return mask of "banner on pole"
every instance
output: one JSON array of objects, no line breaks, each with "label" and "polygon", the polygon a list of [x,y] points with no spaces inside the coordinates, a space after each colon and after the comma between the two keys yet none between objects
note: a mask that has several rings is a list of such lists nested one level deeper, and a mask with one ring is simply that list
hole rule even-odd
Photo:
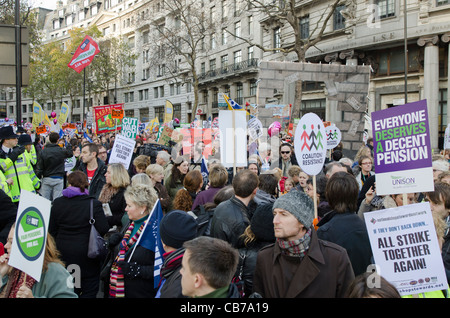
[{"label": "banner on pole", "polygon": [[68,65],[68,67],[73,68],[78,74],[86,67],[91,63],[94,58],[94,56],[100,52],[98,45],[90,36],[86,35],[84,39],[75,52],[71,60]]},{"label": "banner on pole", "polygon": [[121,130],[122,124],[122,119],[112,119],[112,110],[123,110],[124,103],[121,104],[107,105],[93,107],[94,111],[95,124],[96,128],[96,133],[98,134],[107,133],[116,130]]}]

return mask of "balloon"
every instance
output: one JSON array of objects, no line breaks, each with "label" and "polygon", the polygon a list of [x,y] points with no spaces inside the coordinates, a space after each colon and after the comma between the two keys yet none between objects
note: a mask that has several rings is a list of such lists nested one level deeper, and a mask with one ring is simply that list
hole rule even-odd
[{"label": "balloon", "polygon": [[270,137],[278,135],[281,129],[281,125],[277,120],[270,125],[268,129],[268,133]]},{"label": "balloon", "polygon": [[9,118],[5,118],[5,121],[8,122],[9,120]]},{"label": "balloon", "polygon": [[179,124],[179,120],[180,119],[176,118],[174,119],[175,123]]},{"label": "balloon", "polygon": [[56,118],[53,120],[54,124],[58,124],[56,123],[58,122]]},{"label": "balloon", "polygon": [[57,112],[52,112],[51,115],[52,118],[55,118],[57,114],[55,113]]}]

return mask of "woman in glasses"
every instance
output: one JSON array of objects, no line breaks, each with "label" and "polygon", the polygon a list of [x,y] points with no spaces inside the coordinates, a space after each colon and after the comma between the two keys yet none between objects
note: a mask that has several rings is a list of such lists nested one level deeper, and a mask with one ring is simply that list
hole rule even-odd
[{"label": "woman in glasses", "polygon": [[371,157],[367,156],[361,156],[358,163],[360,168],[360,172],[356,175],[356,177],[359,187],[360,192],[362,188],[362,187],[367,179],[375,173],[372,170],[373,165],[373,161]]}]

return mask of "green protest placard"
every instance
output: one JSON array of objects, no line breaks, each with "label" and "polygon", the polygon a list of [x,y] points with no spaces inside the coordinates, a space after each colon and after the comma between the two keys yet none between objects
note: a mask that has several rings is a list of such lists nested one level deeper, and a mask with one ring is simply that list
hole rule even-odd
[{"label": "green protest placard", "polygon": [[136,118],[128,117],[124,117],[122,121],[122,128],[121,135],[122,135],[127,138],[134,139],[136,138],[138,131],[138,119]]},{"label": "green protest placard", "polygon": [[9,265],[18,269],[29,275],[38,281],[40,280],[44,258],[48,227],[51,205],[51,201],[33,193],[22,190],[16,220],[15,230],[9,262]]}]

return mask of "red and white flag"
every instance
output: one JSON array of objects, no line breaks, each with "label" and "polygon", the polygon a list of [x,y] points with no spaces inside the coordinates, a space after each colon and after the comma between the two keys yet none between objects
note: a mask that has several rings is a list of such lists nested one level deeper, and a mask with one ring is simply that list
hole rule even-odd
[{"label": "red and white flag", "polygon": [[86,36],[75,52],[72,59],[67,66],[73,69],[79,73],[86,67],[91,63],[94,58],[94,56],[100,52],[98,45],[90,36]]}]

